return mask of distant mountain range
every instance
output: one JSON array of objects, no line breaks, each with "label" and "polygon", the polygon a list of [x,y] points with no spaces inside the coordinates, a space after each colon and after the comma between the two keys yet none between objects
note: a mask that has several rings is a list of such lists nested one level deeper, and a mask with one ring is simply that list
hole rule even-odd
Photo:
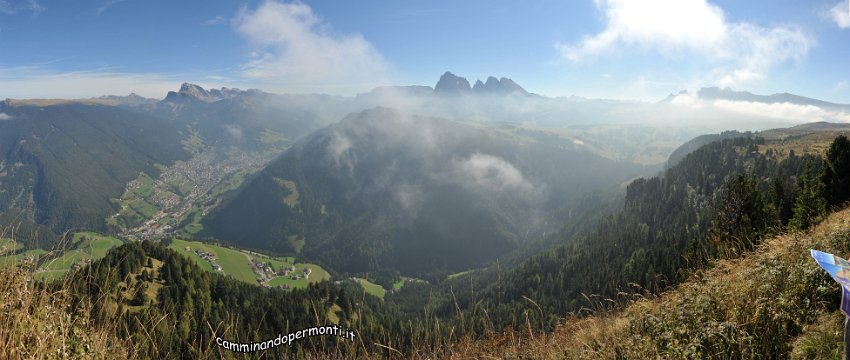
[{"label": "distant mountain range", "polygon": [[[747,91],[736,91],[729,88],[709,87],[699,89],[695,95],[700,99],[710,101],[718,100],[737,101],[752,102],[770,104],[786,103],[798,105],[804,105],[815,106],[823,109],[837,111],[850,111],[850,104],[842,104],[829,102],[788,93],[780,93],[769,95],[759,95],[751,93]],[[662,102],[669,102],[678,95],[689,93],[684,90],[675,95],[670,95]]]},{"label": "distant mountain range", "polygon": [[199,100],[205,102],[215,102],[221,100],[230,99],[243,94],[256,94],[260,92],[257,90],[253,90],[243,91],[237,88],[229,88],[223,87],[220,89],[211,89],[208,91],[200,86],[189,83],[183,83],[177,92],[171,91],[168,92],[166,98],[162,101],[171,102],[182,102],[188,100]]}]

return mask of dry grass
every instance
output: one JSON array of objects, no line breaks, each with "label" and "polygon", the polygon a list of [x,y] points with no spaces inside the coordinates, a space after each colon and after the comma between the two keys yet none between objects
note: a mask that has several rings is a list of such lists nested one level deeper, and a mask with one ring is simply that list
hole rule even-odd
[{"label": "dry grass", "polygon": [[35,264],[25,262],[17,267],[10,267],[0,270],[0,330],[0,359],[41,359],[88,358],[97,359],[126,358],[131,356],[129,343],[119,339],[115,329],[94,326],[90,312],[91,304],[82,304],[77,311],[70,311],[72,299],[65,286],[60,286],[54,289],[44,286],[33,279]]},{"label": "dry grass", "polygon": [[829,131],[821,131],[792,137],[783,139],[779,138],[770,139],[766,144],[758,146],[758,150],[761,154],[765,154],[769,148],[776,154],[779,159],[787,158],[791,151],[793,150],[797,156],[807,155],[824,156],[835,138],[840,135],[847,135],[848,130],[831,130]]},{"label": "dry grass", "polygon": [[836,310],[840,299],[839,286],[810,258],[809,249],[813,248],[846,256],[850,250],[850,208],[831,215],[809,232],[787,234],[764,241],[756,250],[739,259],[716,261],[710,269],[695,274],[686,282],[654,299],[637,298],[624,311],[599,313],[585,318],[568,318],[550,334],[534,334],[527,330],[518,331],[509,329],[481,340],[465,338],[447,351],[445,358],[456,359],[570,359],[719,358],[833,358],[841,353],[841,323],[843,316]]}]

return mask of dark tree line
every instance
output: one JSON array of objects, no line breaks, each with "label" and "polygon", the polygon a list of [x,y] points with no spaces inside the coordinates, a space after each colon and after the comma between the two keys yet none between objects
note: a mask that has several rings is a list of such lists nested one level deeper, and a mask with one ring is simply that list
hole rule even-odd
[{"label": "dark tree line", "polygon": [[[488,278],[489,286],[477,296],[496,325],[523,325],[527,321],[549,327],[566,314],[609,303],[599,299],[622,300],[622,293],[657,293],[684,280],[692,271],[705,267],[712,259],[737,256],[757,245],[761,239],[788,229],[805,229],[823,219],[828,211],[850,200],[850,143],[845,136],[838,136],[831,145],[825,158],[811,155],[798,156],[792,151],[786,156],[771,151],[758,151],[764,140],[756,137],[741,137],[713,142],[695,151],[657,177],[636,180],[628,186],[623,209],[600,222],[590,234],[528,259],[513,270],[502,275],[498,284],[494,284],[492,275]],[[460,302],[471,305],[471,292],[462,292],[465,299]],[[454,304],[445,304],[443,314],[452,314]],[[602,296],[592,301],[591,294]]]}]

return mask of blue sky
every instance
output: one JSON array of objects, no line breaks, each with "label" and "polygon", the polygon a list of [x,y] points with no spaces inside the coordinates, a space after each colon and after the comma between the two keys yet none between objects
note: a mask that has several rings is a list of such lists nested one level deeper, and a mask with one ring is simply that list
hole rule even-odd
[{"label": "blue sky", "polygon": [[790,92],[837,102],[850,103],[850,7],[846,0],[791,1],[619,0],[555,1],[316,1],[294,2],[275,1],[145,0],[0,0],[0,98],[81,97],[134,92],[158,98],[185,81],[216,87],[258,88],[277,93],[320,92],[349,95],[380,85],[432,85],[447,69],[472,81],[492,75],[510,77],[530,91],[546,95],[655,100],[680,90],[717,85],[760,93]]}]

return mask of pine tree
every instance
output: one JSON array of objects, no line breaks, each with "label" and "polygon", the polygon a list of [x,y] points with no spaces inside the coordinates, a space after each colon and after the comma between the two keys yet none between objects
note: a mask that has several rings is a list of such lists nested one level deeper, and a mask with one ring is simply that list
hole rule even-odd
[{"label": "pine tree", "polygon": [[827,162],[823,176],[823,181],[826,187],[827,199],[830,205],[840,205],[850,199],[850,141],[846,136],[842,135],[835,138],[827,153]]},{"label": "pine tree", "polygon": [[146,305],[147,301],[146,286],[143,284],[139,284],[141,285],[137,286],[136,291],[134,295],[134,297],[131,302],[131,305],[138,306]]},{"label": "pine tree", "polygon": [[808,160],[804,166],[804,175],[798,180],[797,193],[795,199],[794,214],[788,226],[798,229],[807,229],[812,225],[820,221],[822,217],[826,212],[826,199],[824,198],[823,167],[821,171],[821,176],[814,176],[812,161]]}]

